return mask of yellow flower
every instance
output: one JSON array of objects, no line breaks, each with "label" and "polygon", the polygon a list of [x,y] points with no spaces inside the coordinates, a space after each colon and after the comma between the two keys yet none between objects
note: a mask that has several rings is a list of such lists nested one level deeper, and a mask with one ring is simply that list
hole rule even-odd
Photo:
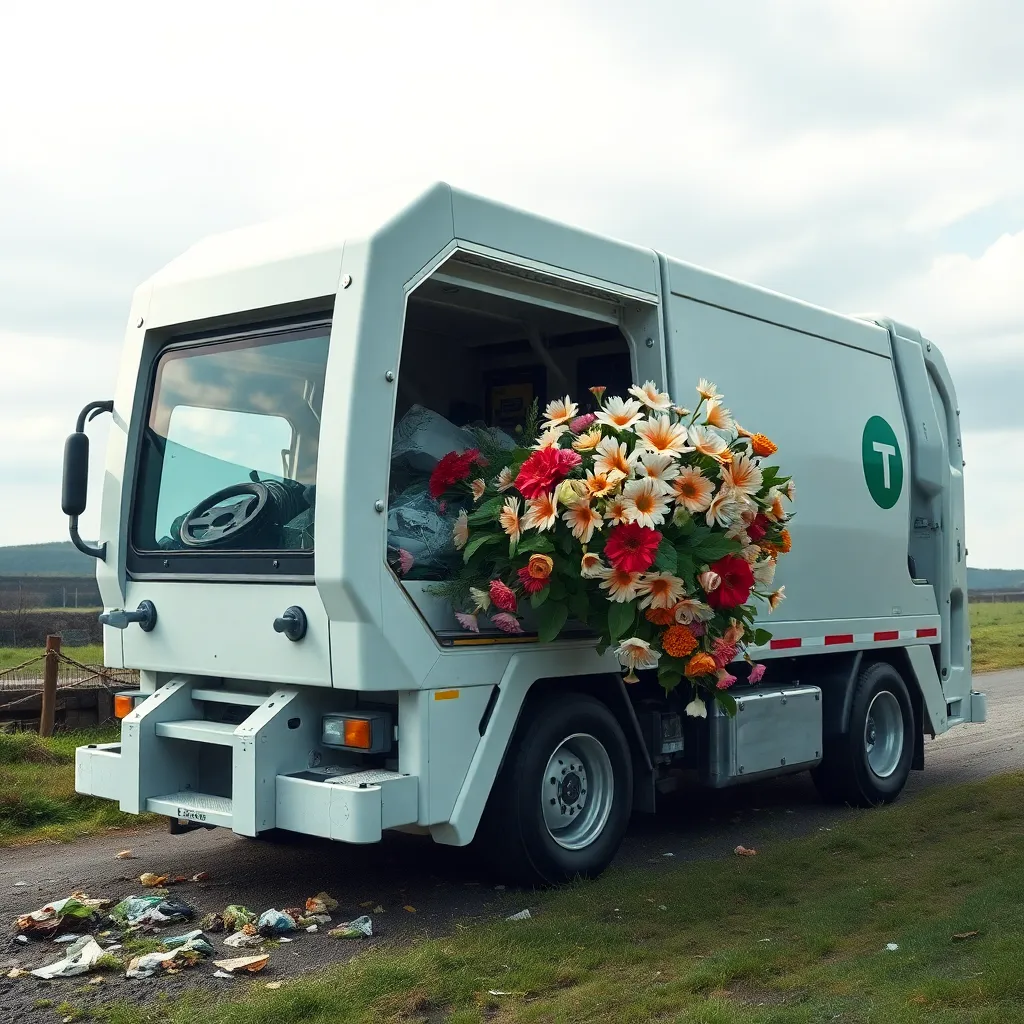
[{"label": "yellow flower", "polygon": [[507,497],[499,517],[500,524],[512,542],[519,542],[523,525],[520,515],[520,499],[516,497]]},{"label": "yellow flower", "polygon": [[592,508],[588,500],[579,500],[567,511],[562,516],[564,522],[570,527],[575,538],[585,544],[589,543],[595,530],[599,529],[603,521],[601,514],[596,510]]},{"label": "yellow flower", "polygon": [[578,405],[570,400],[570,396],[566,395],[563,399],[557,399],[550,402],[545,409],[545,429],[567,423],[577,416]]},{"label": "yellow flower", "polygon": [[683,424],[674,422],[667,416],[652,416],[647,422],[636,425],[636,433],[640,437],[642,447],[651,452],[679,455],[694,450],[688,443],[687,427]]},{"label": "yellow flower", "polygon": [[599,445],[603,437],[602,430],[598,427],[590,430],[574,439],[571,446],[578,452],[584,452],[593,450]]},{"label": "yellow flower", "polygon": [[527,500],[527,510],[522,522],[523,529],[536,529],[541,532],[547,531],[555,526],[557,519],[557,498],[555,493],[551,493]]}]

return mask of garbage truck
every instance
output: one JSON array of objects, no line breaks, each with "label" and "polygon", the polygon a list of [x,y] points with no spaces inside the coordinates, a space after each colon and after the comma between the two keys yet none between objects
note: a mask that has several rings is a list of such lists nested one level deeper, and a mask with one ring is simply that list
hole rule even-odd
[{"label": "garbage truck", "polygon": [[[378,842],[388,829],[416,833],[450,846],[476,845],[506,877],[546,883],[599,874],[610,863],[634,813],[653,813],[661,795],[678,786],[726,787],[809,770],[824,799],[866,807],[894,800],[924,761],[924,739],[986,718],[985,696],[972,688],[960,422],[954,385],[938,347],[913,327],[887,317],[844,315],[438,183],[219,235],[192,247],[141,285],[133,296],[114,397],[86,405],[65,445],[63,507],[75,545],[96,559],[106,666],[138,669],[139,688],[115,695],[121,740],[77,749],[76,791],[116,801],[123,812],[166,815],[171,831],[220,827],[254,839],[298,833],[358,844]],[[770,620],[771,640],[755,653],[768,669],[756,685],[736,685],[734,713],[684,714],[687,693],[624,683],[620,665],[584,631],[542,643],[535,634],[466,633],[436,589],[459,562],[446,509],[427,494],[428,476],[444,453],[469,447],[475,429],[513,438],[533,404],[600,385],[623,396],[633,382],[654,381],[676,396],[691,390],[698,376],[716,382],[740,415],[773,438],[799,491],[791,548],[776,577],[789,597]],[[97,541],[80,534],[89,474],[88,423],[110,414]]]}]

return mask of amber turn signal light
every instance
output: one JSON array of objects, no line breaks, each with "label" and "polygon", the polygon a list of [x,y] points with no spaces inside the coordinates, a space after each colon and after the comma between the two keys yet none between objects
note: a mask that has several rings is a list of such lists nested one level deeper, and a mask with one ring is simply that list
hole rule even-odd
[{"label": "amber turn signal light", "polygon": [[114,715],[116,719],[122,719],[132,712],[134,705],[134,696],[130,694],[116,694],[114,697]]}]

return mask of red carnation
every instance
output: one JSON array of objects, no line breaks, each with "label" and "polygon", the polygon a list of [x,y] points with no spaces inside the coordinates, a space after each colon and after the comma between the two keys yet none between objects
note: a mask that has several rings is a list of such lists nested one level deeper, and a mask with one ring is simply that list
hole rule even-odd
[{"label": "red carnation", "polygon": [[615,569],[627,572],[645,572],[652,566],[663,535],[654,529],[642,527],[635,523],[629,523],[614,527],[609,533],[608,540],[605,547],[605,554]]},{"label": "red carnation", "polygon": [[471,449],[461,454],[450,452],[443,456],[436,465],[431,475],[429,483],[429,492],[434,499],[440,498],[449,488],[468,477],[474,464],[479,461],[480,453],[478,449]]},{"label": "red carnation", "polygon": [[515,481],[515,486],[523,496],[529,499],[550,493],[556,484],[566,477],[570,471],[580,465],[582,460],[579,454],[572,450],[549,447],[537,451],[530,455],[520,469]]},{"label": "red carnation", "polygon": [[529,571],[529,567],[527,566],[518,570],[517,575],[525,593],[530,594],[538,593],[546,587],[549,582],[548,578],[539,579],[531,576]]},{"label": "red carnation", "polygon": [[507,612],[512,612],[516,611],[517,601],[515,593],[506,584],[499,580],[495,579],[490,582],[489,589],[489,594],[494,605],[501,610]]},{"label": "red carnation", "polygon": [[747,528],[747,532],[750,538],[752,543],[756,544],[765,537],[769,526],[769,522],[767,518],[763,513],[759,513]]},{"label": "red carnation", "polygon": [[717,589],[706,595],[707,603],[712,607],[719,610],[732,608],[745,604],[755,583],[751,567],[744,558],[734,555],[727,555],[709,567],[721,577],[721,584]]}]

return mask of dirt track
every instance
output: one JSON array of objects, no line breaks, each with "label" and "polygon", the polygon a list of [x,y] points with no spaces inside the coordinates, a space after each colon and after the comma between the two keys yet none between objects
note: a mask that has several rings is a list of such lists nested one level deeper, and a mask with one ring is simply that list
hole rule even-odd
[{"label": "dirt track", "polygon": [[[305,841],[289,847],[243,839],[221,830],[174,837],[159,829],[131,834],[117,832],[68,846],[52,844],[0,851],[0,918],[7,920],[77,890],[116,899],[141,891],[137,877],[144,871],[178,874],[210,873],[208,882],[177,887],[172,893],[196,907],[197,916],[238,902],[256,911],[297,905],[323,889],[341,902],[336,921],[371,913],[377,944],[445,933],[459,923],[509,914],[538,903],[534,894],[493,889],[467,852],[438,846],[427,840],[396,834],[374,847],[344,847],[324,841]],[[807,775],[713,793],[692,791],[674,796],[656,817],[636,817],[617,862],[664,870],[679,861],[724,856],[738,843],[762,848],[782,839],[814,831],[853,813],[821,805]],[[976,685],[988,694],[989,722],[984,726],[964,726],[926,745],[926,770],[912,775],[907,793],[1024,768],[1024,670],[978,677]],[[200,985],[223,991],[246,983],[213,978],[209,963],[171,977],[132,981],[112,975],[86,995],[78,994],[86,978],[47,983],[30,977],[7,980],[10,967],[33,968],[59,958],[52,943],[11,944],[0,946],[0,1020],[39,1021],[55,1019],[53,1009],[34,1009],[37,999],[86,1007],[91,1000],[152,998],[162,990],[172,995]],[[270,981],[350,958],[365,944],[331,940],[321,934],[304,934],[274,950],[261,980]],[[114,854],[130,846],[136,859],[119,861]],[[238,956],[213,936],[219,956]],[[168,930],[175,935],[192,925]]]}]

